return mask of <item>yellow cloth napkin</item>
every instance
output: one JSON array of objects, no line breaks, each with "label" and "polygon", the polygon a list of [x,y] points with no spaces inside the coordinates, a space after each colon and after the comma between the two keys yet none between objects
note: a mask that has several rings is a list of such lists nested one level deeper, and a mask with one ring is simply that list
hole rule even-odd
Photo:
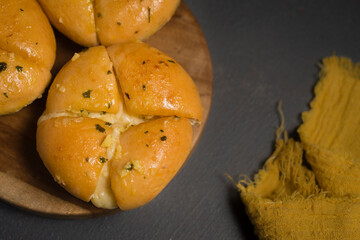
[{"label": "yellow cloth napkin", "polygon": [[354,64],[347,58],[330,57],[323,60],[323,65],[320,74],[320,79],[315,88],[315,97],[311,103],[311,110],[302,114],[303,123],[298,130],[303,145],[306,152],[306,159],[311,165],[317,180],[322,189],[328,191],[330,195],[338,196],[351,195],[360,196],[360,64]]},{"label": "yellow cloth napkin", "polygon": [[[255,227],[256,234],[262,239],[360,239],[360,169],[359,164],[360,144],[360,67],[349,60],[344,58],[331,57],[323,60],[322,69],[320,73],[320,80],[315,89],[315,97],[311,104],[311,110],[303,115],[303,124],[299,129],[302,143],[287,138],[286,133],[283,129],[283,121],[276,135],[276,149],[252,181],[243,178],[237,185],[249,216]],[[303,166],[303,145],[306,152],[306,156],[314,171]]]}]

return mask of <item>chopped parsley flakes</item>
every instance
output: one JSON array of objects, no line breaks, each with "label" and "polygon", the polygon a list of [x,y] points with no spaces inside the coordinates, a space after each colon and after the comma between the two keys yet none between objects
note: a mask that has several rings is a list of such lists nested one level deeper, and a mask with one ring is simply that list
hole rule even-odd
[{"label": "chopped parsley flakes", "polygon": [[134,168],[134,164],[132,163],[130,163],[129,166],[125,167],[126,168],[124,169],[129,171],[133,169]]},{"label": "chopped parsley flakes", "polygon": [[105,129],[98,124],[95,124],[96,130],[98,130],[98,131],[103,133],[104,131],[105,133]]},{"label": "chopped parsley flakes", "polygon": [[87,91],[82,93],[83,97],[86,98],[90,98],[90,97],[92,90],[87,90]]},{"label": "chopped parsley flakes", "polygon": [[17,66],[15,67],[18,72],[22,72],[23,68],[22,66]]},{"label": "chopped parsley flakes", "polygon": [[7,68],[7,63],[3,62],[0,62],[0,72],[5,71]]},{"label": "chopped parsley flakes", "polygon": [[105,163],[107,160],[105,157],[101,156],[99,156],[100,161],[101,163]]}]

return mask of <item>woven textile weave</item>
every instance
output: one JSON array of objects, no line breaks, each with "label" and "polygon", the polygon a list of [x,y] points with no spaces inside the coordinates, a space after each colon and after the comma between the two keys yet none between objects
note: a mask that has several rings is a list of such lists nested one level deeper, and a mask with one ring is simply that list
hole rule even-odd
[{"label": "woven textile weave", "polygon": [[[249,216],[260,239],[287,239],[360,239],[360,76],[360,66],[352,63],[349,59],[332,56],[323,60],[319,81],[315,88],[315,98],[310,104],[311,110],[303,114],[303,123],[298,130],[302,142],[287,139],[287,133],[283,129],[283,121],[276,134],[276,148],[263,167],[255,176],[254,182],[243,177],[237,185]],[[305,151],[305,158],[310,163],[312,171],[303,165],[303,147]]]}]

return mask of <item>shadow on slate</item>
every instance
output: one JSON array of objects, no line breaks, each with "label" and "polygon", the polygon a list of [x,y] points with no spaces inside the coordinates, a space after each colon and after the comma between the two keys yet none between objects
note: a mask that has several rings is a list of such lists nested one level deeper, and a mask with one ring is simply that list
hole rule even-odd
[{"label": "shadow on slate", "polygon": [[233,219],[234,219],[237,225],[240,232],[240,236],[245,237],[245,239],[250,240],[258,240],[258,239],[254,233],[254,228],[250,220],[247,215],[245,210],[245,206],[242,201],[240,197],[240,195],[236,188],[232,185],[228,184],[227,186],[228,194],[228,198],[229,204]]}]

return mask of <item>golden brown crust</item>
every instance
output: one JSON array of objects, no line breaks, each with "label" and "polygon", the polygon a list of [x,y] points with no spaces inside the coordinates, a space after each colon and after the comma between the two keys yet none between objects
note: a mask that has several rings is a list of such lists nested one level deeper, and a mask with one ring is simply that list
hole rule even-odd
[{"label": "golden brown crust", "polygon": [[136,114],[166,116],[175,115],[195,119],[201,121],[203,117],[203,109],[198,91],[192,79],[180,65],[176,61],[160,51],[142,42],[133,42],[129,43],[114,45],[107,48],[110,57],[114,64],[115,71],[120,82],[125,104],[129,112]]},{"label": "golden brown crust", "polygon": [[121,209],[126,210],[136,208],[147,203],[157,196],[176,174],[184,162],[191,148],[193,134],[191,125],[188,119],[171,117],[167,117],[140,124],[130,128],[120,136],[120,143],[122,147],[122,152],[121,157],[112,159],[110,168],[111,184],[117,203]]},{"label": "golden brown crust", "polygon": [[[193,133],[188,117],[201,120],[202,108],[198,93],[192,80],[176,62],[161,52],[143,43],[133,43],[110,47],[109,54],[114,54],[113,63],[121,87],[114,87],[116,83],[114,72],[106,73],[112,63],[104,46],[94,47],[77,55],[60,71],[49,91],[47,107],[39,123],[37,138],[38,142],[38,151],[46,166],[57,181],[74,196],[86,201],[95,196],[97,206],[113,208],[116,201],[120,208],[125,210],[138,207],[152,200],[171,180],[183,164],[191,149]],[[124,80],[126,92],[131,83],[137,89],[128,96],[124,91],[124,99],[133,100],[141,107],[134,111],[131,104],[125,105],[120,92]],[[92,160],[100,155],[108,157],[109,163],[100,174],[101,166],[98,162],[93,166],[84,163],[87,156]],[[111,108],[113,114],[101,115],[103,105],[109,101],[109,96],[120,98]],[[163,94],[168,101],[176,100],[179,107],[175,109],[169,108],[169,104],[161,105],[158,96]],[[160,71],[149,63],[153,61],[159,64],[169,64]],[[144,70],[135,70],[143,65],[143,57],[147,58],[149,67]],[[142,102],[152,97],[156,99],[147,107],[143,107]],[[131,70],[141,74],[140,79],[135,75],[127,75]],[[101,124],[100,133],[94,130],[94,124]],[[112,124],[94,118],[106,119],[109,115]],[[90,115],[82,115],[81,109],[87,110]],[[143,89],[143,82],[136,82],[141,79],[148,85]],[[93,177],[90,181],[87,177],[86,173]],[[91,91],[84,97],[87,89]],[[173,98],[167,94],[173,92]],[[143,94],[149,90],[148,96]],[[106,138],[102,130],[108,134]],[[144,115],[144,120],[138,117]],[[111,89],[110,93],[104,89]],[[88,100],[93,101],[89,105]],[[94,104],[100,104],[96,108]]]},{"label": "golden brown crust", "polygon": [[94,46],[99,44],[96,34],[94,14],[93,4],[92,1],[86,0],[51,0],[53,1],[45,0],[38,0],[44,11],[49,18],[52,24],[61,32],[66,35],[72,40],[77,43],[84,46]]},{"label": "golden brown crust", "polygon": [[33,101],[41,95],[49,82],[51,78],[50,71],[54,63],[55,57],[55,38],[51,27],[45,15],[35,0],[20,0],[16,1],[0,0],[0,85],[0,115],[16,112]]},{"label": "golden brown crust", "polygon": [[39,0],[40,4],[49,18],[52,24],[61,32],[78,44],[89,47],[101,44],[107,46],[118,43],[145,39],[152,35],[170,20],[179,5],[180,0],[129,0],[125,1],[121,0],[95,0],[97,1],[81,0],[76,1],[70,0],[58,0],[54,1],[44,0]]},{"label": "golden brown crust", "polygon": [[15,112],[19,110],[33,101],[39,96],[40,96],[46,87],[51,77],[49,70],[42,68],[30,61],[25,59],[18,55],[12,54],[6,51],[0,49],[0,63],[6,63],[6,70],[0,72],[0,115]]},{"label": "golden brown crust", "polygon": [[49,91],[46,109],[46,113],[68,111],[78,111],[83,110],[99,112],[115,113],[119,111],[122,100],[120,97],[119,92],[111,63],[105,48],[106,47],[101,46],[91,48],[84,52],[76,53],[72,59],[62,68],[56,77]]},{"label": "golden brown crust", "polygon": [[[79,117],[75,118],[67,117],[48,119],[40,123],[37,130],[37,149],[41,158],[45,165],[56,181],[72,194],[82,200],[89,201],[96,188],[100,172],[104,164],[104,161],[107,161],[106,148],[100,147],[107,134],[111,134],[112,129],[105,125],[105,122],[97,119]],[[103,132],[99,131],[103,127]]]},{"label": "golden brown crust", "polygon": [[14,1],[4,0],[0,0],[0,48],[9,52],[13,53],[38,64],[40,67],[44,67],[50,71],[55,60],[55,38],[52,29],[48,20],[35,0],[20,0]]},{"label": "golden brown crust", "polygon": [[153,34],[167,22],[168,22],[174,13],[180,2],[179,0],[145,0],[141,1],[137,0],[124,1],[114,0],[97,0],[95,3],[95,13],[96,25],[98,29],[98,34],[100,41],[103,45],[108,46],[113,44],[126,42],[134,40],[143,40]]}]

